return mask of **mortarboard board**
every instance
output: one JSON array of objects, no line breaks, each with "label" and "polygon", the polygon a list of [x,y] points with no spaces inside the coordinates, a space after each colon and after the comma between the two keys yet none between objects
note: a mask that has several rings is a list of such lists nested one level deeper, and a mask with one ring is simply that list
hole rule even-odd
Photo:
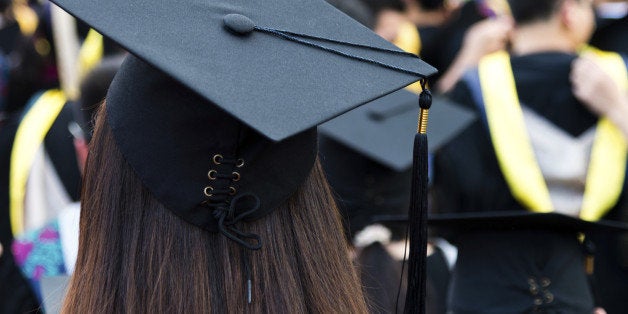
[{"label": "mortarboard board", "polygon": [[[412,147],[417,118],[420,109],[417,103],[417,94],[404,90],[399,90],[346,113],[323,124],[319,127],[319,131],[322,136],[328,137],[357,152],[395,171],[403,171],[409,169],[412,165]],[[430,112],[430,140],[429,151],[433,152],[453,137],[475,119],[474,113],[457,105],[452,103],[443,97],[435,97]]]},{"label": "mortarboard board", "polygon": [[[429,225],[433,227],[444,228],[454,228],[457,230],[485,230],[536,229],[557,230],[579,232],[628,232],[628,224],[616,221],[603,220],[595,221],[589,221],[559,213],[539,213],[524,211],[478,212],[456,213],[435,213],[429,215]],[[374,222],[403,222],[407,221],[407,216],[399,215],[381,215],[374,217]]]},{"label": "mortarboard board", "polygon": [[380,97],[433,73],[434,69],[416,57],[401,51],[323,1],[296,1],[278,0],[256,4],[245,1],[201,3],[194,1],[174,2],[136,1],[54,0],[57,4],[131,52],[113,81],[107,96],[108,120],[117,144],[128,162],[157,199],[185,220],[210,231],[225,231],[206,207],[208,200],[220,196],[222,201],[252,195],[259,199],[258,210],[246,217],[251,220],[263,216],[291,195],[309,172],[316,156],[316,133],[312,128],[318,124],[359,105]]},{"label": "mortarboard board", "polygon": [[335,116],[434,73],[435,69],[410,54],[404,53],[372,32],[323,1],[296,1],[278,0],[260,3],[237,1],[218,3],[187,1],[177,3],[148,1],[134,1],[58,0],[53,1],[106,36],[119,43],[137,57],[167,73],[178,81],[269,138],[276,141],[312,127]]},{"label": "mortarboard board", "polygon": [[[405,90],[400,90],[352,110],[319,126],[319,148],[322,165],[327,173],[327,177],[335,192],[350,235],[370,224],[373,216],[407,213],[410,197],[410,192],[413,140],[419,108],[416,94]],[[468,125],[474,118],[474,113],[452,103],[443,97],[436,97],[431,110],[430,151],[434,151]],[[396,224],[386,224],[397,238],[404,228]]]}]

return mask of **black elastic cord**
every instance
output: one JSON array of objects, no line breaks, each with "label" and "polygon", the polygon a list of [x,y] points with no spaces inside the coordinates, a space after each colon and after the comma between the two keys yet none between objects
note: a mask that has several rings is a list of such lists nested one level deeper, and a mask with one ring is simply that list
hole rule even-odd
[{"label": "black elastic cord", "polygon": [[386,49],[339,41],[307,35],[294,33],[273,29],[255,26],[255,30],[277,36],[281,38],[303,44],[345,57],[356,60],[369,63],[389,69],[423,78],[426,77],[419,73],[387,64],[374,60],[357,56],[330,48],[298,38],[299,37],[314,39],[359,48],[367,48],[371,50],[410,56],[419,60],[419,57],[410,53]]}]

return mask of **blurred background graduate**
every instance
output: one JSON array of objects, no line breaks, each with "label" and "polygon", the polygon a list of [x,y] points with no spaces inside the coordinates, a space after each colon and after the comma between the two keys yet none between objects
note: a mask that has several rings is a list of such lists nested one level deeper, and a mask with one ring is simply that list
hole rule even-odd
[{"label": "blurred background graduate", "polygon": [[[19,237],[23,239],[28,234],[40,234],[44,227],[69,205],[78,200],[80,185],[80,166],[77,151],[86,152],[86,143],[71,133],[71,126],[87,111],[79,110],[73,112],[76,104],[80,103],[77,91],[79,80],[84,78],[87,71],[98,63],[102,55],[119,51],[96,33],[69,27],[76,23],[72,20],[63,20],[61,24],[48,2],[33,2],[13,1],[7,8],[6,30],[15,30],[14,24],[19,26],[20,36],[3,37],[2,46],[14,43],[14,49],[7,54],[9,70],[1,72],[9,77],[2,89],[6,100],[0,108],[3,118],[0,128],[0,212],[3,218],[0,241],[5,249],[2,255],[2,273],[5,283],[0,290],[1,305],[6,307],[2,312],[20,312],[20,303],[25,302],[30,309],[38,308],[39,290],[37,285],[33,285],[34,294],[21,276],[32,279],[54,274],[62,269],[50,266],[57,263],[59,255],[43,254],[29,245],[18,253],[11,249],[13,239]],[[37,260],[36,266],[25,272],[25,255],[31,255],[30,260]],[[53,233],[44,233],[52,238],[38,243],[37,248],[54,243]],[[61,84],[59,73],[64,73],[65,84]],[[76,41],[76,50],[66,43]],[[64,55],[64,62],[57,62],[60,55]],[[65,64],[65,69],[58,69],[58,64]],[[57,31],[65,26],[60,37]],[[22,267],[23,273],[17,269],[16,265]],[[28,295],[25,300],[19,295]]]},{"label": "blurred background graduate", "polygon": [[[437,212],[467,218],[442,224],[445,228],[454,232],[459,254],[452,278],[449,308],[454,313],[492,313],[542,311],[591,313],[596,305],[608,308],[610,313],[620,313],[602,298],[594,298],[589,275],[593,273],[591,240],[578,239],[578,232],[603,234],[602,224],[611,230],[612,223],[582,224],[607,219],[620,219],[625,205],[626,142],[620,130],[604,116],[599,117],[577,99],[570,78],[572,64],[594,30],[594,11],[592,1],[523,1],[513,0],[508,2],[516,24],[510,42],[510,52],[497,52],[481,59],[478,67],[467,72],[449,95],[454,100],[476,110],[481,118],[436,154],[434,166],[434,207]],[[597,53],[596,60],[605,69],[619,70],[615,83],[622,87],[626,85],[625,64],[620,55]],[[561,214],[556,220],[543,213]]]},{"label": "blurred background graduate", "polygon": [[[370,310],[374,313],[403,313],[403,304],[397,304],[405,298],[405,284],[400,284],[405,253],[408,209],[411,201],[412,154],[413,135],[419,110],[415,94],[406,90],[401,90],[353,110],[320,126],[319,145],[321,161],[344,219],[347,236],[353,245],[363,285],[370,303]],[[451,245],[440,239],[431,239],[428,250],[430,255],[427,260],[427,313],[444,313],[450,262],[453,262]],[[443,98],[437,98],[430,113],[430,149],[434,150],[447,141],[473,119],[473,115],[468,111],[448,103]]]}]

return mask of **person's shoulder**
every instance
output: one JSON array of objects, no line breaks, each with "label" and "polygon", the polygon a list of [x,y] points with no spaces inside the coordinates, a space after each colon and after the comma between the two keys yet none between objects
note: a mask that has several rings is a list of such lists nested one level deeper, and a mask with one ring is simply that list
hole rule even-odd
[{"label": "person's shoulder", "polygon": [[577,58],[577,54],[575,53],[553,52],[549,51],[547,52],[543,52],[520,55],[511,55],[511,63],[514,71],[520,68],[527,68],[544,69],[547,71],[558,68],[570,67],[572,62]]},{"label": "person's shoulder", "polygon": [[450,91],[445,94],[446,97],[453,102],[463,107],[470,109],[475,109],[476,105],[474,99],[477,98],[473,95],[482,91],[479,88],[479,78],[477,68],[473,68],[466,71],[465,73],[461,78],[454,86]]}]

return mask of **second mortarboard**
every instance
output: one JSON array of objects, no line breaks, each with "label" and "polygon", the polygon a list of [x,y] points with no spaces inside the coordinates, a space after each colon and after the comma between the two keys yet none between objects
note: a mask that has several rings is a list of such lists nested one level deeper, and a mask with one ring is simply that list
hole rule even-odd
[{"label": "second mortarboard", "polygon": [[[512,230],[521,229],[556,230],[572,232],[583,232],[587,233],[606,232],[628,232],[628,224],[621,222],[609,220],[589,221],[559,213],[540,213],[525,211],[497,211],[493,212],[440,213],[429,214],[429,225],[436,228],[463,230]],[[404,223],[409,218],[405,215],[379,215],[374,217],[376,222]]]},{"label": "second mortarboard", "polygon": [[357,106],[368,102],[434,73],[435,69],[411,54],[404,53],[369,30],[323,1],[299,1],[277,0],[261,2],[239,1],[206,2],[192,1],[140,1],[55,0],[54,2],[108,37],[117,42],[140,59],[165,72],[184,85],[272,140],[278,141],[316,125]]},{"label": "second mortarboard", "polygon": [[[319,128],[320,135],[332,139],[341,144],[374,161],[395,171],[406,171],[412,166],[412,148],[414,132],[416,128],[419,107],[417,103],[417,94],[404,90],[399,90],[353,110],[323,124]],[[475,119],[475,114],[469,110],[452,103],[443,97],[435,97],[430,112],[430,142],[429,151],[433,152],[467,126]]]},{"label": "second mortarboard", "polygon": [[[407,214],[410,200],[410,192],[413,140],[419,108],[416,94],[405,90],[399,90],[344,114],[319,126],[319,147],[322,165],[327,173],[327,177],[335,192],[350,235],[374,222],[374,218],[380,215]],[[434,151],[468,125],[475,117],[472,112],[447,101],[444,97],[436,97],[431,110],[430,151]],[[397,238],[401,232],[400,224],[387,224]]]}]

